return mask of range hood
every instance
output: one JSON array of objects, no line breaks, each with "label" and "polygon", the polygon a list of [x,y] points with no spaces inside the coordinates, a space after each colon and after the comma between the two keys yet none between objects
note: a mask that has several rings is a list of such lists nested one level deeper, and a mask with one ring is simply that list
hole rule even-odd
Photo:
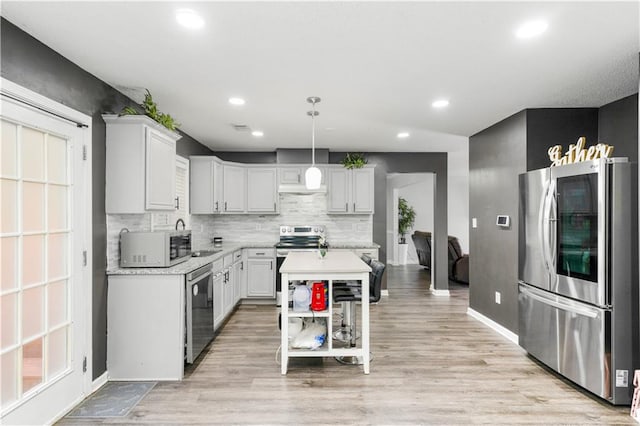
[{"label": "range hood", "polygon": [[307,189],[304,184],[280,184],[278,187],[278,193],[305,194],[326,193],[327,191],[326,185],[322,185],[317,189]]}]

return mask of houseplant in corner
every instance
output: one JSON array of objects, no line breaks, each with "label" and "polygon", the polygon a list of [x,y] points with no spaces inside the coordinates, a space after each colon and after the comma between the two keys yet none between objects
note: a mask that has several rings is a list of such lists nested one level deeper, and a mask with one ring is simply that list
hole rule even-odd
[{"label": "houseplant in corner", "polygon": [[416,212],[408,203],[406,199],[399,197],[398,202],[398,231],[400,236],[399,241],[398,250],[399,264],[403,265],[407,264],[408,245],[406,241],[406,235],[411,227],[412,228],[415,222]]}]

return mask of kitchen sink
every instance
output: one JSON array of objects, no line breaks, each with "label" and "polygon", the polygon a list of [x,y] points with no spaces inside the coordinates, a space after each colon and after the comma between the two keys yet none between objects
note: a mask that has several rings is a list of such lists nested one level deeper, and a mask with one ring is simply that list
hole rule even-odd
[{"label": "kitchen sink", "polygon": [[224,251],[221,249],[216,249],[212,250],[200,250],[192,252],[192,257],[204,257],[212,255]]}]

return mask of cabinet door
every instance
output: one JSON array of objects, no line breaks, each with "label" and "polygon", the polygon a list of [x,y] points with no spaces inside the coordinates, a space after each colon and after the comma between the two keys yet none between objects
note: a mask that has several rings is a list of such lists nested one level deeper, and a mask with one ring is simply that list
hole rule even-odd
[{"label": "cabinet door", "polygon": [[243,269],[242,271],[243,264],[242,262],[238,262],[233,265],[234,287],[234,305],[240,301],[241,297],[241,289],[242,279]]},{"label": "cabinet door", "polygon": [[350,187],[349,183],[350,179],[350,171],[345,169],[329,169],[327,172],[328,183],[327,206],[327,211],[334,213],[348,213],[350,210],[349,204],[350,198]]},{"label": "cabinet door", "polygon": [[213,163],[213,212],[217,214],[223,212],[223,191],[224,167],[219,161],[215,160]]},{"label": "cabinet door", "polygon": [[225,314],[224,307],[224,300],[223,291],[224,281],[224,277],[223,272],[219,271],[214,273],[213,284],[213,295],[214,313],[213,311],[214,319],[214,329],[218,329],[224,319]]},{"label": "cabinet door", "polygon": [[367,168],[352,170],[352,212],[357,213],[373,213],[374,209],[374,169]]},{"label": "cabinet door", "polygon": [[212,159],[204,158],[192,158],[190,160],[190,210],[191,214],[210,214],[215,212],[214,193],[214,172],[213,174],[214,163]]},{"label": "cabinet door", "polygon": [[276,186],[277,180],[277,169],[273,168],[249,168],[247,171],[247,211],[261,213],[277,213],[277,190]]},{"label": "cabinet door", "polygon": [[146,168],[145,185],[146,189],[145,206],[147,210],[175,210],[174,200],[175,188],[175,142],[150,128],[146,127]]},{"label": "cabinet door", "polygon": [[223,211],[229,213],[235,212],[238,213],[242,213],[246,211],[246,169],[243,167],[224,165],[223,168],[223,194],[224,202]]},{"label": "cabinet door", "polygon": [[271,258],[272,259],[249,259],[248,262],[247,293],[248,297],[275,297],[275,281],[274,268],[275,260]]},{"label": "cabinet door", "polygon": [[279,170],[279,184],[298,184],[303,183],[303,177],[304,171],[299,167],[280,167]]},{"label": "cabinet door", "polygon": [[235,296],[234,293],[235,290],[233,269],[231,268],[225,270],[223,274],[224,278],[223,294],[224,300],[224,316],[226,317],[232,310],[235,304],[234,301]]}]

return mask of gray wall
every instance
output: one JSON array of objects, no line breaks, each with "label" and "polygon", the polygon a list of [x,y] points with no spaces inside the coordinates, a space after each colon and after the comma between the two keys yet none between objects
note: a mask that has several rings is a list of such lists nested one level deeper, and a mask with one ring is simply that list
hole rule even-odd
[{"label": "gray wall", "polygon": [[[448,233],[447,222],[447,153],[384,153],[373,152],[365,154],[369,164],[376,164],[374,176],[375,192],[375,212],[373,218],[373,241],[381,245],[379,255],[382,262],[387,263],[388,255],[386,251],[387,225],[387,173],[415,173],[428,172],[435,173],[435,193],[433,250],[435,257],[433,268],[434,283],[433,288],[441,290],[448,290],[447,258],[448,254],[447,237]],[[340,163],[346,153],[330,152],[329,163]],[[386,273],[382,287],[386,288]]]},{"label": "gray wall", "polygon": [[[518,173],[549,166],[548,147],[558,144],[562,145],[564,151],[581,136],[587,136],[587,147],[601,141],[615,146],[614,155],[626,157],[633,162],[638,161],[638,98],[636,94],[598,108],[552,109],[528,109],[514,115],[470,137],[469,151],[469,210],[470,218],[478,218],[478,229],[470,228],[470,307],[512,331],[518,333],[517,301],[518,201]],[[496,215],[505,213],[512,217],[511,229],[502,229],[495,226]],[[500,305],[495,303],[495,291],[500,291],[502,300]]]},{"label": "gray wall", "polygon": [[[92,319],[93,340],[92,344],[93,358],[93,379],[99,377],[106,369],[106,303],[107,279],[105,274],[106,258],[105,175],[105,124],[101,117],[102,112],[118,112],[126,105],[132,105],[136,103],[104,82],[98,79],[2,18],[0,22],[0,55],[2,77],[92,117],[92,174],[93,258],[93,292]],[[210,154],[209,150],[184,133],[182,138],[178,143],[178,154],[186,156],[193,154]]]},{"label": "gray wall", "polygon": [[[527,113],[522,111],[471,137],[469,144],[469,218],[477,218],[478,228],[470,228],[469,307],[488,317],[512,331],[517,333],[518,213],[518,175],[526,171],[526,159]],[[512,224],[510,228],[498,228],[495,224],[498,213],[510,215]],[[495,304],[495,291],[501,292],[501,304]]]},{"label": "gray wall", "polygon": [[598,138],[598,108],[572,108],[570,109],[526,109],[527,131],[527,142],[526,152],[527,170],[533,170],[548,167],[550,163],[547,151],[549,147],[556,145],[562,145],[564,153],[568,149],[568,145],[576,142],[580,136],[586,137],[586,146],[596,145]]}]

